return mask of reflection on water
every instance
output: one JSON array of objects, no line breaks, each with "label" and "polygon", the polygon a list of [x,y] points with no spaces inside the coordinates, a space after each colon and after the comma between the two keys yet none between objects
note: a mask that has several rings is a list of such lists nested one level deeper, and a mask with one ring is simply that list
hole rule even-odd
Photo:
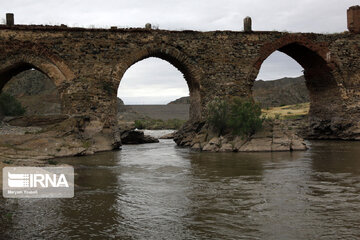
[{"label": "reflection on water", "polygon": [[75,165],[76,181],[75,197],[71,199],[0,199],[0,203],[11,215],[5,224],[0,225],[0,234],[7,239],[140,239],[339,239],[351,239],[360,238],[360,142],[313,141],[311,150],[306,152],[262,153],[201,153],[179,148],[170,140],[161,140],[161,143],[123,146],[123,151],[102,153],[88,157],[60,159],[61,162]]}]

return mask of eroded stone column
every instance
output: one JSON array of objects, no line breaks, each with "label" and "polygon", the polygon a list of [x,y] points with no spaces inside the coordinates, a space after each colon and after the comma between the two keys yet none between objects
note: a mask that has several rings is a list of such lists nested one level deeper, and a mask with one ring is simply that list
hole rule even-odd
[{"label": "eroded stone column", "polygon": [[347,18],[348,30],[353,33],[360,33],[360,7],[358,4],[357,6],[353,6],[348,9],[347,12]]},{"label": "eroded stone column", "polygon": [[244,20],[244,31],[247,32],[252,32],[252,21],[250,17],[246,17]]}]

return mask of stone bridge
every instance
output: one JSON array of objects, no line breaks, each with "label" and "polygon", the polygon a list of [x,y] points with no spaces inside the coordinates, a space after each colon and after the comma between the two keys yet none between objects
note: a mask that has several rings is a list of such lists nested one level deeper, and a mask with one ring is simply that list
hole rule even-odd
[{"label": "stone bridge", "polygon": [[112,131],[115,123],[117,89],[124,74],[134,63],[149,57],[157,57],[169,62],[182,72],[189,88],[191,98],[190,121],[202,120],[206,113],[205,108],[207,103],[215,97],[240,96],[251,96],[253,84],[264,60],[275,51],[281,51],[294,59],[303,67],[311,101],[310,117],[314,131],[332,138],[358,138],[360,133],[359,121],[360,115],[360,39],[359,31],[360,21],[360,7],[353,7],[348,10],[349,31],[341,33],[331,34],[245,31],[213,31],[209,32],[156,30],[148,28],[126,29],[95,29],[69,28],[64,25],[58,26],[16,25],[11,24],[0,25],[0,89],[15,75],[27,69],[35,68],[53,80],[61,95],[62,114],[86,116],[103,124],[102,128]]}]

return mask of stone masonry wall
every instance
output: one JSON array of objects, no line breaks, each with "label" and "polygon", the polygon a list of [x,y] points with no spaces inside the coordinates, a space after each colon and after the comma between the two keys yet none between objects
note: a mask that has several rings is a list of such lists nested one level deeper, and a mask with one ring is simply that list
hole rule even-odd
[{"label": "stone masonry wall", "polygon": [[[311,118],[313,122],[314,134],[345,138],[357,138],[360,131],[358,124],[360,117],[360,35],[350,33],[332,34],[328,35],[307,33],[261,32],[253,32],[249,33],[225,31],[202,32],[190,31],[174,31],[143,29],[84,29],[76,28],[16,25],[11,27],[0,25],[0,88],[14,75],[27,69],[34,67],[46,74],[54,81],[59,90],[64,114],[77,115],[87,115],[103,123],[103,128],[111,128],[115,125],[117,88],[125,71],[134,63],[148,57],[158,57],[168,61],[182,72],[190,90],[191,100],[190,118],[194,121],[203,119],[206,114],[206,104],[216,96],[222,97],[237,96],[251,96],[251,89],[263,61],[276,50],[282,51],[297,60],[304,68],[311,99]],[[348,132],[341,133],[340,129],[348,129]]]}]

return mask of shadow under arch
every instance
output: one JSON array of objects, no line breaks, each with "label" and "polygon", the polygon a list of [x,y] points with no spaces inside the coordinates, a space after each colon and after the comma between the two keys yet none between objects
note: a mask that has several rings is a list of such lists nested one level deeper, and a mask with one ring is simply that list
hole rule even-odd
[{"label": "shadow under arch", "polygon": [[304,70],[304,76],[306,81],[306,85],[309,91],[310,101],[310,116],[320,116],[321,119],[327,114],[333,112],[333,108],[341,105],[336,103],[341,100],[342,92],[335,76],[338,76],[335,62],[331,58],[330,50],[325,46],[319,45],[304,37],[296,36],[292,37],[288,36],[264,45],[260,51],[260,55],[253,64],[247,79],[251,86],[251,89],[259,72],[262,64],[266,58],[276,51],[279,51],[287,55],[292,58],[302,66]]},{"label": "shadow under arch", "polygon": [[201,114],[201,93],[200,95],[201,86],[200,81],[202,77],[202,70],[198,67],[196,63],[189,58],[183,53],[177,49],[169,46],[165,46],[161,48],[155,47],[149,47],[138,50],[135,52],[129,53],[129,55],[123,57],[122,62],[115,67],[115,77],[117,86],[119,86],[122,78],[126,71],[134,64],[144,59],[152,57],[159,58],[166,61],[172,65],[180,71],[183,75],[187,83],[189,89],[190,95],[190,101],[189,120],[192,121],[200,120],[202,115]]},{"label": "shadow under arch", "polygon": [[32,54],[16,54],[8,57],[1,62],[0,63],[0,92],[1,92],[6,83],[10,81],[11,78],[24,71],[32,69],[35,69],[44,74],[53,81],[59,93],[61,105],[61,110],[63,113],[63,107],[62,94],[63,83],[70,81],[75,77],[68,68],[62,63],[54,64],[52,60],[48,59]]}]

